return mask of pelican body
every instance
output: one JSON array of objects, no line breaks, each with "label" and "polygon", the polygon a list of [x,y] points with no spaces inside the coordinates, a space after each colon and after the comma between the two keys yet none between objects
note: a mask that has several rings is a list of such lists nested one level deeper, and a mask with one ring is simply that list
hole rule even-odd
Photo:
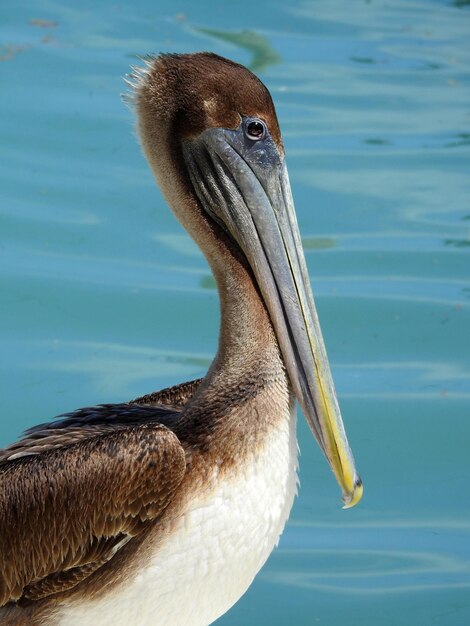
[{"label": "pelican body", "polygon": [[134,76],[134,99],[142,148],[171,209],[203,251],[214,274],[220,298],[221,323],[218,353],[205,377],[123,403],[81,409],[29,430],[21,440],[0,452],[0,624],[14,626],[130,626],[207,626],[230,608],[246,590],[279,539],[291,509],[297,486],[296,398],[340,486],[345,507],[353,506],[362,496],[362,488],[343,427],[308,278],[288,178],[281,136],[271,96],[262,83],[244,67],[208,52],[189,55],[161,55]]}]

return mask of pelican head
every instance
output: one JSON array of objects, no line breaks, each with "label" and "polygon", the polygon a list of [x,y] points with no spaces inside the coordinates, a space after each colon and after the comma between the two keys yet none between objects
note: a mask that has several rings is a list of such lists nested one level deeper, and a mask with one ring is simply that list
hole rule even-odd
[{"label": "pelican head", "polygon": [[262,82],[244,67],[213,54],[200,53],[187,55],[163,55],[150,61],[137,82],[135,99],[142,145],[159,184],[175,214],[203,250],[218,281],[223,272],[219,258],[236,254],[246,264],[266,307],[278,341],[290,382],[308,423],[340,486],[345,509],[354,506],[362,497],[362,483],[356,471],[353,456],[345,433],[312,294],[295,213],[280,130],[270,94]]}]

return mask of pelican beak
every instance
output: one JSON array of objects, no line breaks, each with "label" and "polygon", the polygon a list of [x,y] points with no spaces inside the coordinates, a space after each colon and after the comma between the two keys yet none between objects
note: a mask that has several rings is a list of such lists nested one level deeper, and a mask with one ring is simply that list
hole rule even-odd
[{"label": "pelican beak", "polygon": [[225,230],[243,251],[250,265],[269,312],[293,389],[309,425],[341,488],[344,508],[351,508],[361,499],[363,491],[362,483],[356,471],[353,457],[344,428],[317,315],[306,266],[284,156],[269,135],[261,141],[250,141],[243,132],[244,118],[236,130],[214,128],[206,130],[195,139],[187,140],[183,145],[183,154],[194,188],[203,207]]}]

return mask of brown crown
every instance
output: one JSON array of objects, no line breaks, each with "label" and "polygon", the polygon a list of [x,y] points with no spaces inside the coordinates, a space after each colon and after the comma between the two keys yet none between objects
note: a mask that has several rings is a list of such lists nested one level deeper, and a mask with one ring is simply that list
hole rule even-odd
[{"label": "brown crown", "polygon": [[212,53],[204,52],[193,54],[164,54],[149,62],[147,70],[140,79],[136,89],[137,108],[145,107],[147,115],[155,116],[155,120],[159,126],[163,123],[175,135],[174,139],[183,139],[196,136],[206,129],[216,127],[233,129],[239,126],[241,115],[258,117],[265,121],[274,140],[282,151],[282,141],[274,107],[269,91],[257,77],[243,66]]}]

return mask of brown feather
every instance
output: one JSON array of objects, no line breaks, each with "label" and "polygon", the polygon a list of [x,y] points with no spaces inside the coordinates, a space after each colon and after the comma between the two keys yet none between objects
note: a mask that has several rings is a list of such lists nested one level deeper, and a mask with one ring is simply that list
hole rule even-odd
[{"label": "brown feather", "polygon": [[142,396],[128,403],[114,404],[108,404],[84,408],[62,415],[50,422],[36,426],[28,430],[20,440],[0,450],[0,465],[8,461],[42,453],[52,449],[60,448],[122,428],[149,423],[165,423],[175,415],[179,413],[198,388],[201,381],[197,379]]},{"label": "brown feather", "polygon": [[117,535],[108,539],[102,539],[95,542],[96,547],[91,547],[87,554],[87,558],[90,562],[77,567],[63,566],[63,570],[52,574],[36,582],[29,585],[24,589],[22,597],[28,600],[37,600],[46,598],[52,595],[66,591],[74,587],[87,578],[112,558],[117,550],[129,540],[131,536],[121,535]]},{"label": "brown feather", "polygon": [[[152,424],[122,429],[105,431],[92,438],[6,463],[0,470],[0,605],[23,597],[43,596],[48,589],[76,584],[114,555],[117,537],[121,540],[124,535],[136,535],[145,527],[147,522],[158,517],[169,503],[184,475],[186,466],[184,452],[176,436],[163,425]],[[64,568],[75,570],[72,576],[61,576]]]},{"label": "brown feather", "polygon": [[198,379],[183,383],[139,397],[132,401],[132,403],[143,405],[148,405],[163,406],[169,409],[170,408],[181,410],[192,397],[200,385],[202,379]]}]

